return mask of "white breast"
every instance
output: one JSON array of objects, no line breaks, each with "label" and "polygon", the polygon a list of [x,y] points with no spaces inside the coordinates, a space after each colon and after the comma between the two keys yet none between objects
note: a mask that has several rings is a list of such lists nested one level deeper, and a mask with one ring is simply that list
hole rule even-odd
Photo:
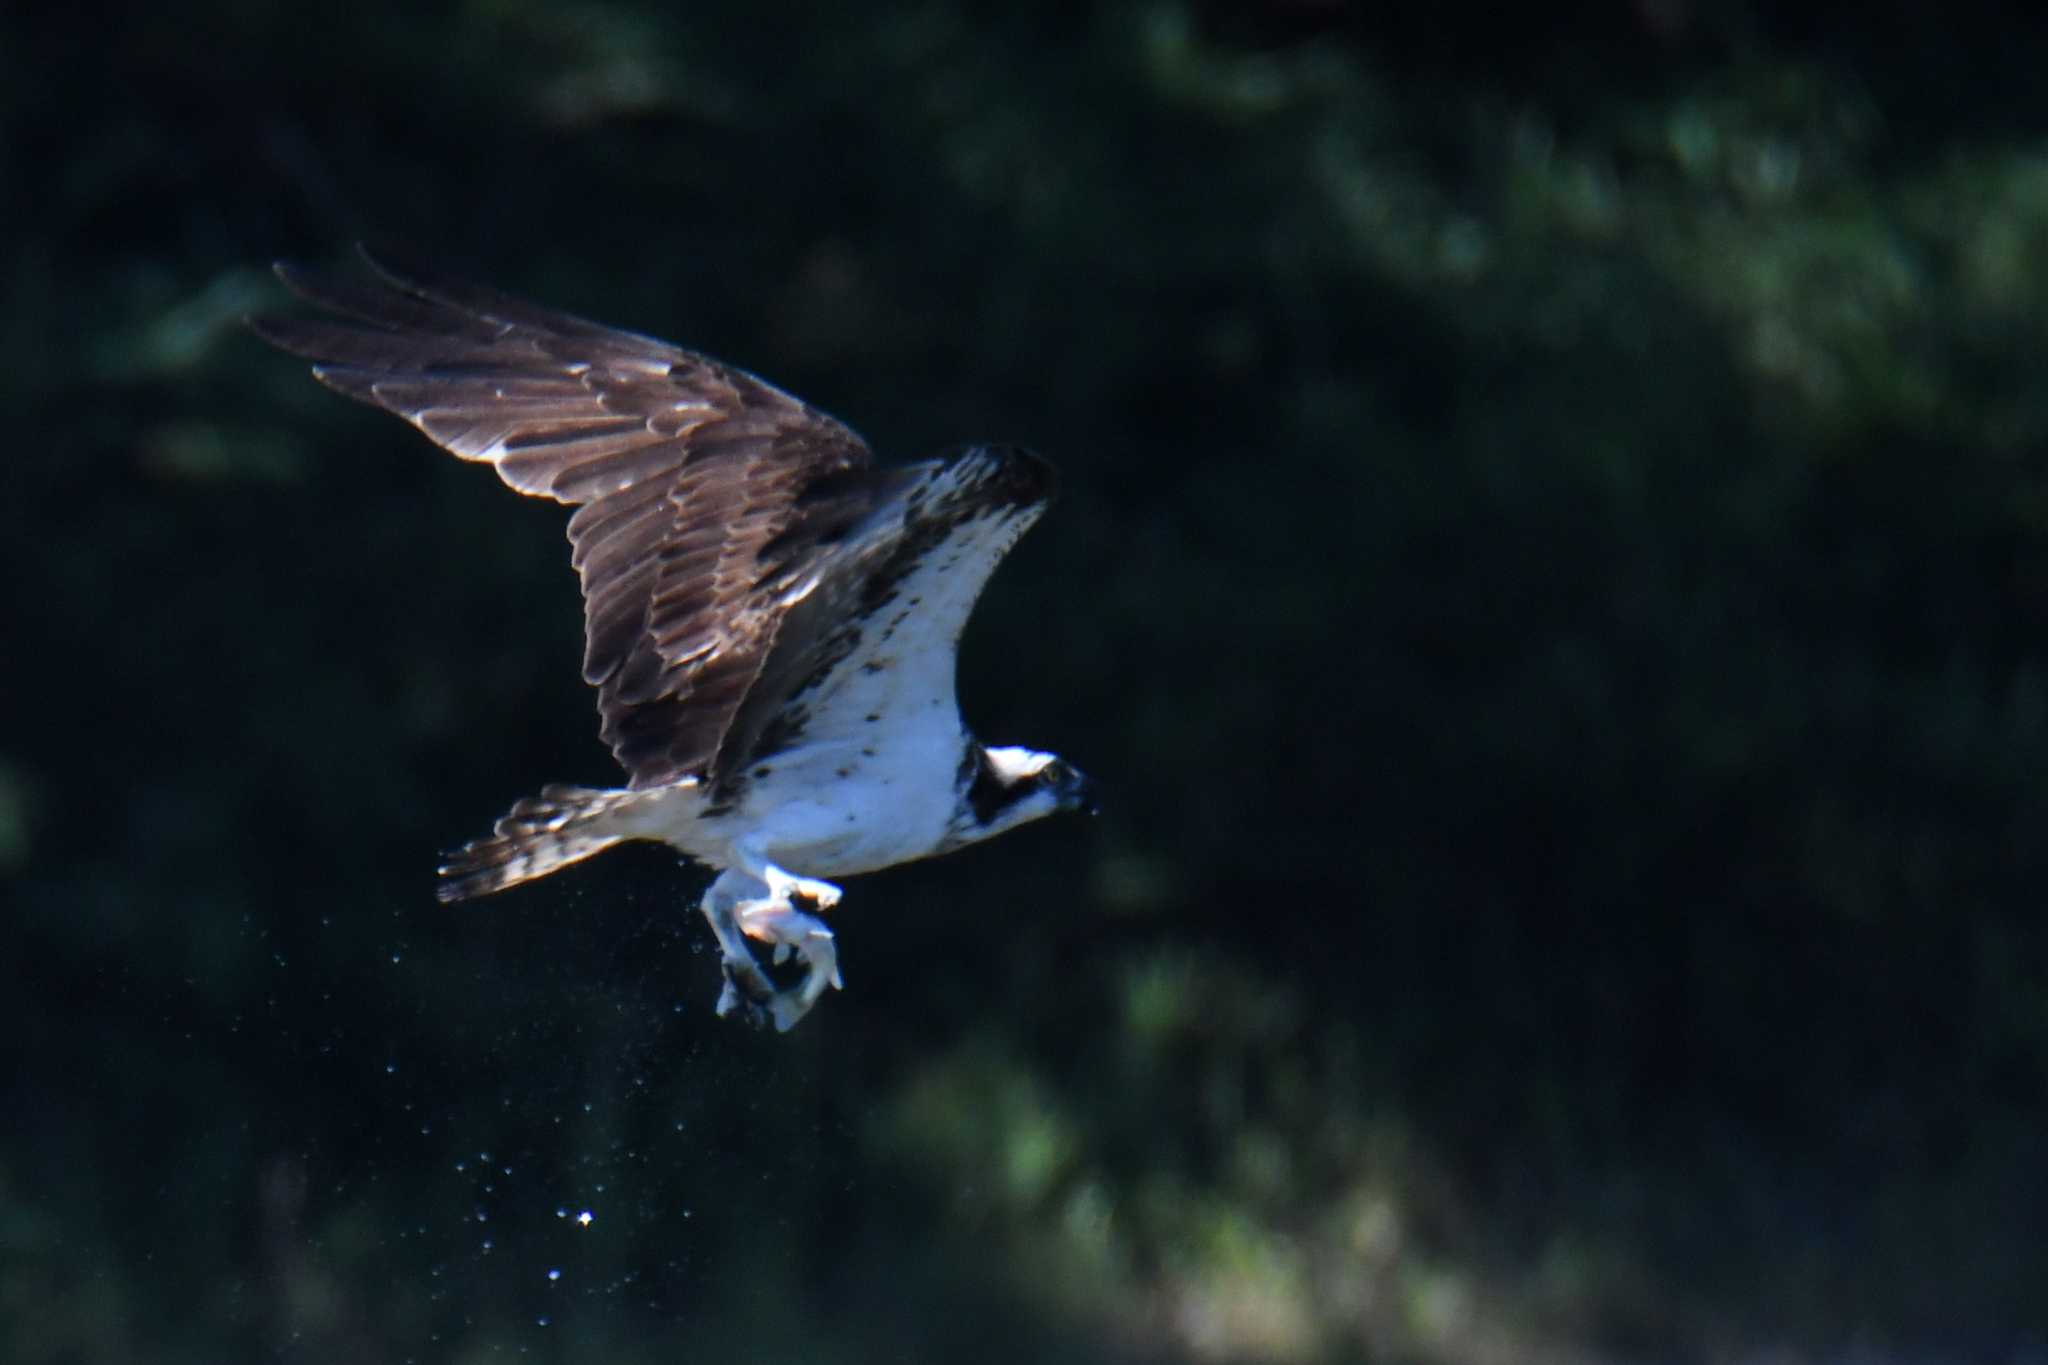
[{"label": "white breast", "polygon": [[992,569],[1039,511],[1032,507],[964,519],[889,586],[888,596],[856,623],[860,639],[823,677],[791,699],[790,708],[803,719],[785,745],[753,760],[735,819],[756,834],[781,865],[805,875],[830,876],[869,871],[936,852],[956,814],[962,758],[969,742],[959,716],[954,684],[959,634]]}]

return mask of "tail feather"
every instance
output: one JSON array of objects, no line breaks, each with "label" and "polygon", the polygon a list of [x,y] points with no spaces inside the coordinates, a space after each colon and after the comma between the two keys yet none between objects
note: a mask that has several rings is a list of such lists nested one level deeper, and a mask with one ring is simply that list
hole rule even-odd
[{"label": "tail feather", "polygon": [[539,796],[521,799],[495,826],[493,835],[467,843],[445,855],[437,897],[447,903],[489,895],[549,873],[597,853],[625,839],[642,836],[629,817],[651,794],[643,791],[605,790],[550,784]]}]

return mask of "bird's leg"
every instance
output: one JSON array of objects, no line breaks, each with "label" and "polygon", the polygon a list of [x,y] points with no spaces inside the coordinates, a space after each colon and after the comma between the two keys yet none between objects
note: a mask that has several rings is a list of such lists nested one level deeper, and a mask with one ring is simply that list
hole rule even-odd
[{"label": "bird's leg", "polygon": [[736,917],[736,911],[749,902],[744,899],[748,892],[766,889],[759,880],[738,869],[726,869],[708,887],[699,905],[721,947],[724,985],[715,1009],[719,1018],[741,1009],[756,1022],[769,1010],[777,992],[753,956]]},{"label": "bird's leg", "polygon": [[794,906],[798,897],[808,901],[820,912],[832,910],[839,901],[842,893],[839,887],[823,881],[795,876],[771,863],[765,863],[759,875],[767,884],[772,899],[782,904]]},{"label": "bird's leg", "polygon": [[742,903],[736,910],[738,925],[747,936],[775,945],[774,956],[777,963],[786,960],[792,949],[804,962],[805,974],[798,986],[777,993],[765,1004],[779,1031],[786,1032],[813,1007],[826,988],[844,986],[836,961],[836,943],[830,930],[818,919],[785,903],[768,900]]},{"label": "bird's leg", "polygon": [[805,973],[801,983],[763,1003],[780,1031],[787,1031],[808,1012],[828,987],[843,987],[833,934],[815,915],[797,907],[800,901],[819,911],[829,910],[840,900],[840,889],[828,883],[793,875],[768,860],[760,851],[743,843],[738,849],[742,871],[749,881],[767,887],[767,897],[742,901],[733,908],[737,926],[746,936],[774,945],[774,960],[780,964],[794,951],[804,964]]}]

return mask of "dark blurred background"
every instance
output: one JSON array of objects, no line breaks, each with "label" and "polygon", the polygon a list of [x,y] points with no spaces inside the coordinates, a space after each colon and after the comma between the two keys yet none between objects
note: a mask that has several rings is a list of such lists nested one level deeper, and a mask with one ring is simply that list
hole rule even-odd
[{"label": "dark blurred background", "polygon": [[[2048,26],[1987,5],[1157,3],[1011,10],[521,0],[297,6],[216,0],[182,7],[13,6],[0,17],[0,369],[10,472],[0,503],[0,1359],[12,1362],[412,1361],[2039,1362],[2048,1357],[2048,493]],[[853,882],[836,917],[848,985],[787,1038],[720,1023],[696,873],[641,847],[473,907],[433,902],[434,858],[546,781],[612,782],[587,692],[561,516],[332,394],[240,330],[242,314],[287,306],[266,262],[336,263],[359,237],[407,243],[508,290],[728,357],[840,415],[896,460],[971,438],[1026,442],[1063,467],[1063,500],[996,579],[964,647],[964,708],[984,736],[1060,750],[1102,779],[1106,812]]]}]

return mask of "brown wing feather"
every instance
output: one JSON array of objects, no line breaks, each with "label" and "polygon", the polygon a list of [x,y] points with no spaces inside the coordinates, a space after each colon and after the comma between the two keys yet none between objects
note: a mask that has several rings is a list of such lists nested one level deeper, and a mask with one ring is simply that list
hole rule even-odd
[{"label": "brown wing feather", "polygon": [[821,550],[872,505],[881,483],[866,444],[850,429],[754,376],[658,340],[556,313],[480,287],[433,277],[366,254],[377,278],[352,279],[278,266],[287,287],[337,318],[260,318],[250,325],[270,343],[313,362],[316,376],[339,392],[402,417],[463,459],[490,463],[513,489],[578,507],[567,528],[587,611],[584,678],[598,688],[603,736],[638,788],[710,772],[724,734],[769,651],[785,599],[801,589]]}]

